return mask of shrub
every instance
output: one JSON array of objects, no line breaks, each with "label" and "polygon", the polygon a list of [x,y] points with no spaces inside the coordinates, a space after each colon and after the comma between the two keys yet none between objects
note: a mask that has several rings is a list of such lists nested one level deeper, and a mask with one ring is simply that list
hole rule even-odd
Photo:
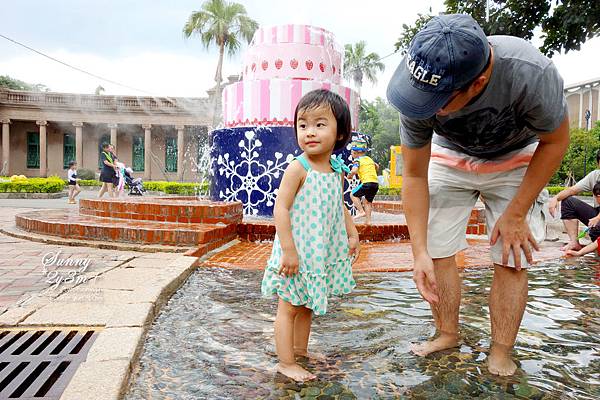
[{"label": "shrub", "polygon": [[33,193],[54,193],[62,191],[65,185],[65,181],[57,177],[53,176],[48,178],[29,178],[25,180],[18,180],[10,182],[0,182],[0,192],[10,192]]},{"label": "shrub", "polygon": [[188,183],[166,183],[163,188],[163,191],[167,194],[190,195],[196,195],[200,193],[205,193],[208,188],[208,184]]},{"label": "shrub", "polygon": [[77,182],[81,186],[100,186],[103,184],[99,181],[94,179],[88,180],[83,180],[83,179]]},{"label": "shrub", "polygon": [[168,194],[191,195],[195,195],[199,193],[206,193],[208,189],[208,183],[179,182],[155,181],[148,181],[143,183],[144,189],[148,191],[159,191]]},{"label": "shrub", "polygon": [[[90,169],[86,169],[82,168],[77,170],[77,177],[83,180],[95,180],[96,178],[96,173]],[[81,186],[81,181],[80,184]]]},{"label": "shrub", "polygon": [[378,192],[377,194],[380,195],[397,196],[401,195],[401,188],[380,187],[379,187]]}]

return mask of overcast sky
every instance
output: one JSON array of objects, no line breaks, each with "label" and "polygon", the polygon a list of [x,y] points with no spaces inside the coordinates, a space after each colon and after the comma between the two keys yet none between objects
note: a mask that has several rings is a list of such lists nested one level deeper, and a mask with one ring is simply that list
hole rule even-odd
[{"label": "overcast sky", "polygon": [[[206,52],[198,38],[183,39],[182,28],[191,12],[200,8],[203,0],[53,0],[3,0],[0,33],[60,60],[100,76],[140,90],[118,86],[73,70],[14,44],[0,37],[0,75],[7,75],[31,83],[43,83],[56,92],[92,93],[99,84],[106,89],[106,94],[117,94],[187,96],[206,96],[205,90],[215,85],[213,80],[218,56],[214,48]],[[367,49],[383,57],[393,52],[393,46],[401,32],[403,23],[412,24],[418,13],[439,12],[443,9],[443,0],[373,0],[365,1],[343,0],[239,0],[245,6],[249,15],[261,25],[271,25],[283,23],[299,23],[320,26],[333,32],[340,44],[353,43],[364,39],[367,43]],[[583,50],[553,57],[567,85],[600,76],[600,38],[596,38],[581,46]],[[388,80],[402,57],[398,53],[385,59],[386,69],[375,86],[365,83],[362,89],[362,96],[370,100],[378,96],[384,97]],[[224,76],[236,73],[241,69],[241,57],[225,58]]]}]

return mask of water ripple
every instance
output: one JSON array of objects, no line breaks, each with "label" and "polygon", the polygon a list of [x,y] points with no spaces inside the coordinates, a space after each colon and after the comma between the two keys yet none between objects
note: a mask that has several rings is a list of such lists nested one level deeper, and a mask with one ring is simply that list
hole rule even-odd
[{"label": "water ripple", "polygon": [[304,361],[305,365],[319,375],[318,381],[303,385],[294,383],[272,372],[276,361],[273,339],[273,323],[277,303],[260,297],[261,272],[224,270],[216,268],[200,268],[173,296],[157,318],[147,337],[139,368],[127,394],[126,399],[285,399],[308,398],[337,399],[396,398],[441,398],[595,399],[600,397],[600,296],[597,283],[598,265],[588,259],[564,265],[546,264],[531,270],[529,300],[517,341],[515,354],[522,369],[512,378],[496,378],[487,373],[484,363],[490,340],[488,299],[492,270],[480,270],[463,273],[463,300],[461,310],[461,333],[464,341],[460,348],[421,358],[413,356],[409,350],[410,342],[429,337],[434,331],[430,307],[421,299],[408,273],[382,273],[357,275],[357,290],[343,299],[332,299],[328,315],[314,319],[310,345],[312,350],[327,355],[326,361]]}]

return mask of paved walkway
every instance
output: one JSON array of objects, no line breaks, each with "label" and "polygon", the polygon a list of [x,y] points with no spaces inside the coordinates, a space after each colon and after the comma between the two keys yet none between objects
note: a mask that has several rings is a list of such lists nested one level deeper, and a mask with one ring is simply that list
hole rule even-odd
[{"label": "paved walkway", "polygon": [[[95,249],[91,248],[41,244],[0,234],[0,313],[17,304],[23,304],[40,293],[46,293],[52,290],[59,292],[71,282],[57,282],[60,276],[88,276],[100,274],[135,258],[141,254],[134,252]],[[14,226],[14,216],[19,213],[31,210],[30,208],[12,208],[4,207],[1,211],[0,222],[2,226]],[[79,270],[87,264],[85,271]],[[40,200],[26,200],[30,202],[36,202]],[[9,200],[0,200],[1,203]]]},{"label": "paved walkway", "polygon": [[[375,243],[362,243],[360,256],[353,266],[353,272],[397,272],[410,271],[412,267],[412,257],[410,243],[404,242],[377,242]],[[203,263],[207,266],[214,266],[231,269],[263,270],[270,255],[272,244],[267,242],[262,243],[240,242],[227,249],[212,256]],[[470,248],[457,255],[457,263],[461,268],[488,267],[492,265],[489,253],[489,245],[485,237],[473,238],[469,240]],[[559,243],[553,242],[543,242],[541,252],[535,253],[535,258],[538,262],[543,260],[556,259],[562,256]]]}]

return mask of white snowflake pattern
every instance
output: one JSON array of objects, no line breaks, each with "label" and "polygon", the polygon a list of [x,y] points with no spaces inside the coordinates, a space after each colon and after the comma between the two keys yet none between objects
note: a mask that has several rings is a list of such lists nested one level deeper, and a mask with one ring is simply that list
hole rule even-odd
[{"label": "white snowflake pattern", "polygon": [[229,187],[225,189],[225,194],[222,190],[218,193],[220,199],[226,201],[243,201],[244,215],[258,215],[258,206],[265,203],[267,207],[272,207],[277,194],[278,188],[274,186],[274,180],[279,178],[286,167],[294,158],[294,154],[287,154],[284,161],[284,155],[278,151],[274,153],[274,161],[268,158],[265,165],[260,162],[259,150],[262,146],[262,142],[257,138],[254,131],[249,130],[244,133],[245,139],[240,140],[238,145],[241,149],[241,160],[237,162],[230,160],[229,152],[218,156],[217,163],[219,175],[225,175],[229,182]]}]

